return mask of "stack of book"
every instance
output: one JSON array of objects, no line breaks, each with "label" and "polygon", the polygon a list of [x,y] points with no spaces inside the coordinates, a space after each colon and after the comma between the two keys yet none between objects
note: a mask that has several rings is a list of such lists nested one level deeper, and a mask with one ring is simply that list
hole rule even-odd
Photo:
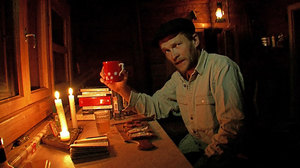
[{"label": "stack of book", "polygon": [[108,88],[105,87],[101,88],[86,88],[80,89],[81,95],[78,95],[78,100],[79,106],[82,108],[76,113],[77,120],[94,120],[94,112],[100,110],[112,110],[113,106],[112,105],[112,91]]},{"label": "stack of book", "polygon": [[89,138],[77,140],[72,144],[70,146],[70,156],[73,162],[75,163],[79,163],[96,160],[104,158],[109,156],[109,142],[107,136],[103,136],[101,137]]}]

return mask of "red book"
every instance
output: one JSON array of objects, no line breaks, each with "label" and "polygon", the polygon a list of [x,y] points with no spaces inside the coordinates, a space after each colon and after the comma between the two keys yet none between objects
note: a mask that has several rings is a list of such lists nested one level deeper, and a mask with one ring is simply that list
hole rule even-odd
[{"label": "red book", "polygon": [[100,97],[80,97],[79,100],[79,105],[80,107],[87,106],[96,106],[107,105],[111,105],[111,97],[109,96],[102,96]]},{"label": "red book", "polygon": [[79,90],[82,92],[98,92],[105,91],[109,91],[109,88],[83,88]]}]

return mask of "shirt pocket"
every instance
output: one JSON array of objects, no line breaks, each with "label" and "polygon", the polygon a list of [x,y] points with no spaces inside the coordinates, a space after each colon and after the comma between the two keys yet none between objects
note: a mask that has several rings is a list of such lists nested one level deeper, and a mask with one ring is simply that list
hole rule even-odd
[{"label": "shirt pocket", "polygon": [[216,124],[217,119],[216,121],[215,108],[215,101],[213,97],[214,96],[208,95],[206,96],[196,96],[195,101],[195,114],[196,124],[198,128],[203,129],[213,129]]},{"label": "shirt pocket", "polygon": [[196,106],[207,105],[214,105],[215,103],[213,96],[209,95],[210,96],[196,96]]},{"label": "shirt pocket", "polygon": [[184,121],[187,127],[190,125],[190,121],[188,120],[189,116],[189,112],[188,109],[189,111],[188,107],[189,105],[188,101],[189,101],[186,96],[187,95],[176,95],[178,96],[177,98],[177,102],[179,106],[180,111],[182,118]]},{"label": "shirt pocket", "polygon": [[185,95],[180,95],[182,96],[178,96],[177,99],[178,104],[180,109],[180,111],[185,112],[189,109],[187,109],[188,105],[188,100],[187,100]]}]

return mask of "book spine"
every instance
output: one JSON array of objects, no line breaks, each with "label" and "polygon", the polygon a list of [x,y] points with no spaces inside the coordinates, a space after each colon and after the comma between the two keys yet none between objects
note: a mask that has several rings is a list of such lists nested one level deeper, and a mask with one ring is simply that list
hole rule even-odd
[{"label": "book spine", "polygon": [[112,94],[112,91],[93,91],[87,92],[85,91],[80,93],[83,95],[87,95],[96,94]]},{"label": "book spine", "polygon": [[80,97],[78,101],[79,101],[79,105],[80,107],[87,106],[96,106],[107,105],[111,105],[111,97],[109,96],[104,96],[100,97]]},{"label": "book spine", "polygon": [[103,105],[101,106],[82,106],[82,109],[85,110],[98,109],[112,109],[112,105]]},{"label": "book spine", "polygon": [[105,93],[101,93],[103,94],[87,94],[81,95],[77,95],[78,98],[87,97],[103,97],[108,95]]},{"label": "book spine", "polygon": [[89,92],[102,91],[109,91],[109,88],[84,88],[79,90],[82,92]]},{"label": "book spine", "polygon": [[72,144],[70,146],[71,148],[76,147],[105,147],[109,146],[109,144],[106,140],[106,142],[102,142],[92,143],[86,143]]}]

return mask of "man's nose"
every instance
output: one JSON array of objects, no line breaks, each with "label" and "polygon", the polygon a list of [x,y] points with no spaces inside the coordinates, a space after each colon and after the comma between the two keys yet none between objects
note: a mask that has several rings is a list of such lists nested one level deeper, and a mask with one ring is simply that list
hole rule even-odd
[{"label": "man's nose", "polygon": [[175,48],[171,50],[171,56],[173,60],[176,60],[179,55],[176,49]]}]

